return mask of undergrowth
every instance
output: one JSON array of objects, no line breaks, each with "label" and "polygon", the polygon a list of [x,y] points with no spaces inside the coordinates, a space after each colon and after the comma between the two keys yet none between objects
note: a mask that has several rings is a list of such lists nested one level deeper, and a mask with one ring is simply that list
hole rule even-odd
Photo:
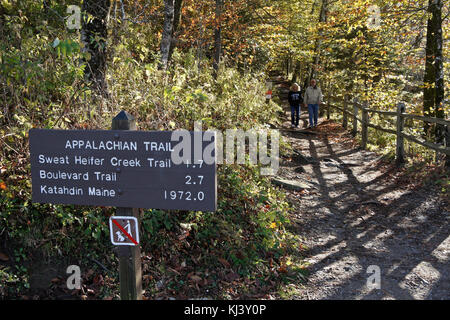
[{"label": "undergrowth", "polygon": [[[264,75],[247,74],[222,65],[219,78],[215,82],[208,62],[196,60],[192,53],[182,54],[175,52],[173,67],[166,71],[158,70],[156,61],[149,57],[147,62],[138,61],[128,54],[126,43],[118,46],[116,57],[112,60],[107,77],[110,97],[105,100],[96,96],[82,84],[83,69],[76,63],[82,55],[77,44],[69,37],[56,42],[48,37],[42,37],[18,50],[12,48],[1,58],[2,76],[7,82],[8,111],[1,116],[0,230],[1,250],[9,259],[0,266],[1,274],[1,297],[16,297],[29,291],[33,261],[40,260],[57,261],[68,257],[82,265],[92,265],[88,259],[100,261],[110,270],[117,270],[117,261],[110,255],[113,249],[109,239],[108,219],[116,210],[108,207],[89,207],[32,203],[28,143],[28,130],[32,127],[62,129],[108,129],[112,118],[122,109],[135,115],[139,130],[172,130],[178,128],[192,129],[195,120],[202,120],[204,130],[214,128],[221,130],[238,128],[244,130],[277,125],[280,107],[272,102],[266,105],[264,94]],[[258,166],[246,165],[219,165],[218,170],[218,212],[173,212],[157,210],[145,210],[142,214],[142,251],[152,259],[144,260],[146,276],[158,269],[159,277],[170,278],[171,270],[177,270],[176,291],[188,293],[194,272],[216,273],[208,286],[218,296],[225,297],[219,283],[231,272],[241,277],[271,278],[275,269],[281,265],[295,239],[285,228],[289,222],[287,217],[289,208],[283,194],[271,185],[268,178],[260,175]],[[154,288],[149,277],[144,277],[144,287]],[[27,59],[29,64],[14,64],[15,59]],[[27,53],[26,48],[32,45],[34,53]],[[149,294],[155,294],[154,289],[148,289]],[[109,276],[118,278],[114,271]],[[60,48],[70,46],[71,50]],[[203,273],[202,279],[209,278]]]}]

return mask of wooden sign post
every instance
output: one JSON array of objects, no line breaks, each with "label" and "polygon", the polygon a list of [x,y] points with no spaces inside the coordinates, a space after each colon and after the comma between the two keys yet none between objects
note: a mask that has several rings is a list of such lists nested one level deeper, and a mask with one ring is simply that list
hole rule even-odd
[{"label": "wooden sign post", "polygon": [[[117,248],[119,260],[119,269],[120,291],[121,300],[142,300],[142,268],[140,246],[136,245],[137,246],[118,246]],[[112,120],[112,130],[136,130],[136,125],[135,118],[123,110]],[[140,224],[139,209],[135,208],[126,208],[116,207],[116,215],[121,216],[129,216],[137,219],[137,227],[140,232]]]}]

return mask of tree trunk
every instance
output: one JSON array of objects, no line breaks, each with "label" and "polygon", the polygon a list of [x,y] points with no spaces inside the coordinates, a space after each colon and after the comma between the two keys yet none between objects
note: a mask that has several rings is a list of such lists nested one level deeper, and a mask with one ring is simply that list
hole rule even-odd
[{"label": "tree trunk", "polygon": [[171,43],[169,51],[169,62],[171,59],[171,57],[176,46],[177,40],[177,33],[179,29],[179,27],[181,23],[182,10],[183,0],[175,0],[174,5],[174,16],[172,32],[171,37]]},{"label": "tree trunk", "polygon": [[[436,117],[440,118],[444,118],[445,115],[444,110],[444,77],[443,54],[443,47],[442,24],[442,16],[443,0],[433,0],[433,4],[432,8],[434,24],[435,36],[435,59],[434,63],[435,73],[435,111]],[[445,135],[445,129],[443,125],[438,124],[436,127],[436,142],[441,143],[444,141]]]},{"label": "tree trunk", "polygon": [[[84,13],[84,17],[82,21],[81,40],[84,45],[83,52],[89,53],[91,59],[85,59],[83,63],[86,63],[85,74],[85,79],[97,93],[104,97],[108,97],[108,92],[105,74],[106,74],[107,45],[107,17],[110,4],[110,0],[84,0],[82,7],[82,12]],[[88,16],[92,16],[92,19],[88,19]]]},{"label": "tree trunk", "polygon": [[[435,91],[434,84],[435,80],[434,59],[435,37],[434,30],[434,21],[430,15],[427,22],[426,48],[425,55],[426,53],[425,66],[424,81],[423,104],[423,112],[424,116],[432,116],[433,114],[435,95]],[[428,122],[424,122],[424,135],[428,136],[430,128],[430,124]],[[428,10],[431,14],[432,2],[434,0],[429,0],[429,5]]]},{"label": "tree trunk", "polygon": [[169,54],[171,43],[172,33],[174,21],[174,0],[164,0],[164,19],[163,30],[160,48],[161,52],[161,56],[160,69],[166,69],[168,64],[169,58]]},{"label": "tree trunk", "polygon": [[[308,75],[308,82],[309,84],[310,80],[316,77],[316,69],[319,64],[320,60],[321,39],[320,38],[322,34],[322,31],[319,31],[319,39],[316,40],[315,48],[315,52],[316,54],[314,59],[312,62]],[[322,5],[319,17],[319,27],[321,22],[326,22],[327,18],[327,14],[328,0],[322,0]]]},{"label": "tree trunk", "polygon": [[300,61],[296,61],[291,80],[292,83],[298,82],[297,81],[300,71],[301,67]]},{"label": "tree trunk", "polygon": [[286,79],[290,78],[289,77],[290,65],[289,58],[289,54],[286,58]]},{"label": "tree trunk", "polygon": [[221,54],[222,49],[221,28],[221,18],[223,7],[223,0],[216,0],[216,9],[215,13],[216,17],[216,26],[214,34],[214,40],[215,44],[214,49],[214,60],[213,64],[214,72],[214,78],[217,79],[218,72]]}]

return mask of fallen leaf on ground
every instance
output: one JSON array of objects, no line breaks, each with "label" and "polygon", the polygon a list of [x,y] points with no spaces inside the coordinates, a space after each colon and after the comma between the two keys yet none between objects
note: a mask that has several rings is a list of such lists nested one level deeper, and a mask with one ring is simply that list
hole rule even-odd
[{"label": "fallen leaf on ground", "polygon": [[229,282],[231,282],[238,279],[239,277],[239,275],[238,274],[234,272],[232,272],[228,273],[225,277]]},{"label": "fallen leaf on ground", "polygon": [[0,261],[5,261],[3,262],[9,261],[9,257],[5,254],[1,252],[0,253]]},{"label": "fallen leaf on ground", "polygon": [[182,234],[182,235],[178,237],[178,240],[181,241],[185,239],[189,236],[189,231]]},{"label": "fallen leaf on ground", "polygon": [[99,275],[95,276],[93,280],[94,284],[99,285],[103,285],[104,283],[103,276],[101,274],[97,274]]},{"label": "fallen leaf on ground", "polygon": [[195,282],[199,282],[203,279],[202,278],[196,275],[193,275],[189,278],[193,281]]},{"label": "fallen leaf on ground", "polygon": [[86,278],[90,278],[94,273],[94,270],[90,269],[89,269],[86,274],[86,276],[85,274]]},{"label": "fallen leaf on ground", "polygon": [[169,267],[169,269],[168,267],[169,271],[171,271],[179,275],[180,275],[182,274],[175,269]]},{"label": "fallen leaf on ground", "polygon": [[278,270],[278,272],[283,273],[287,273],[287,269],[286,266],[281,266]]},{"label": "fallen leaf on ground", "polygon": [[221,262],[224,266],[228,268],[230,267],[230,263],[226,260],[222,258],[218,258],[219,262]]}]

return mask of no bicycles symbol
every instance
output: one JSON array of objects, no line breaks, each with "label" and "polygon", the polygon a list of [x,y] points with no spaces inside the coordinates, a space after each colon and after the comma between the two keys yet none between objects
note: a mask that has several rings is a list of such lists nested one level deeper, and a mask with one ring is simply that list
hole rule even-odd
[{"label": "no bicycles symbol", "polygon": [[139,235],[137,219],[135,217],[123,216],[114,216],[109,219],[111,242],[115,245],[120,245],[137,246],[139,243]]}]

